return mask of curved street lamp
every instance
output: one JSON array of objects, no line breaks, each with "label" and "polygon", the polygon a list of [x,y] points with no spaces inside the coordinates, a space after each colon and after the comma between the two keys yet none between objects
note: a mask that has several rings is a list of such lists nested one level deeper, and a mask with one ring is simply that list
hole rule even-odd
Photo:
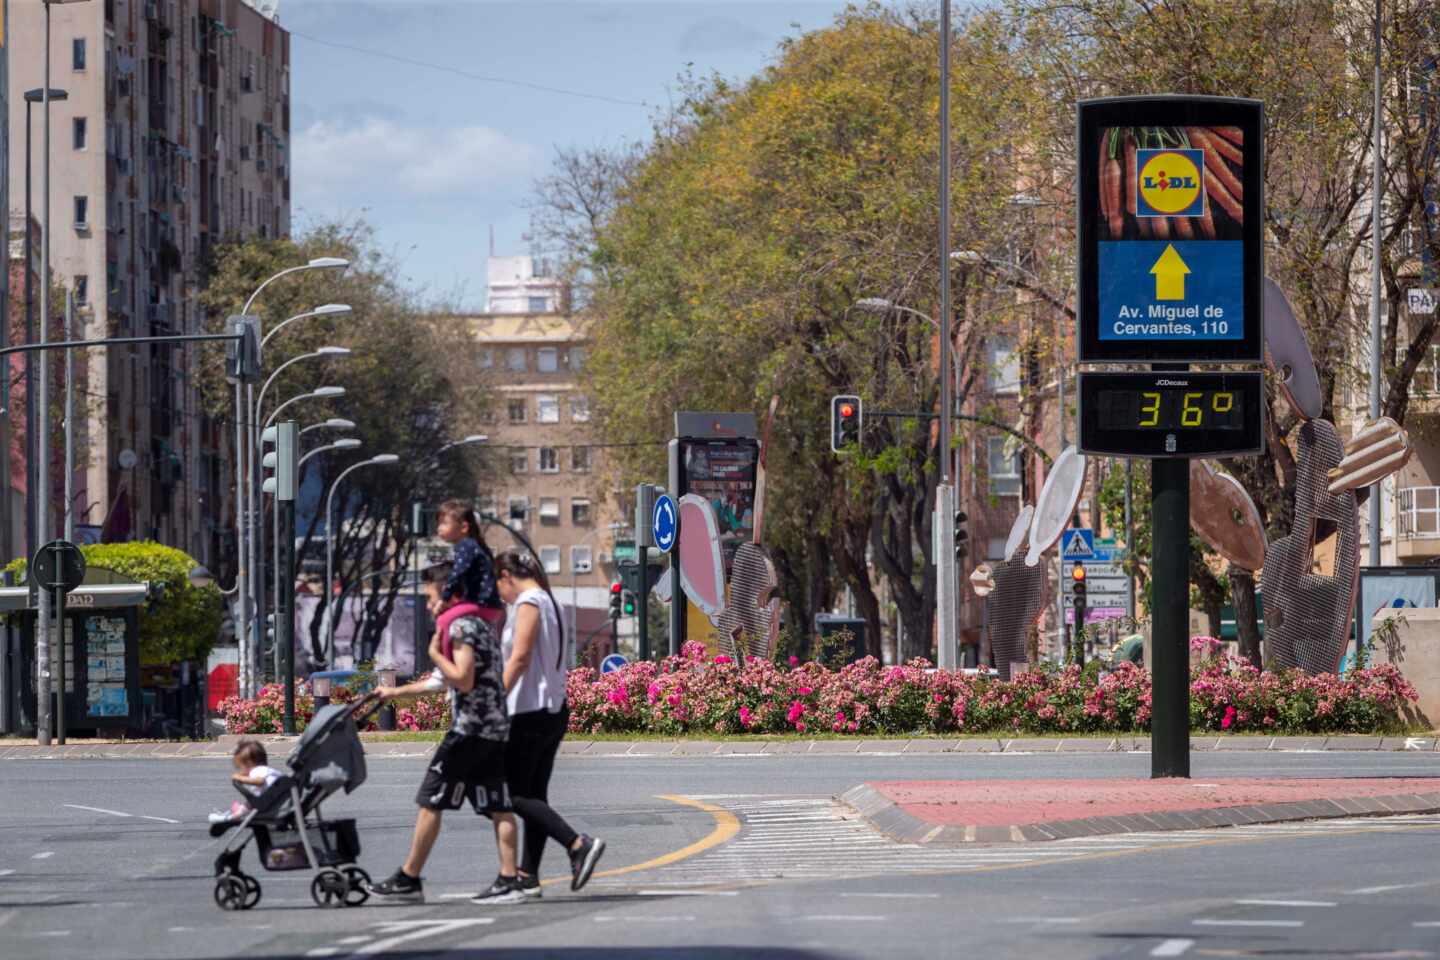
[{"label": "curved street lamp", "polygon": [[335,624],[335,615],[333,610],[334,546],[333,501],[335,492],[347,476],[363,467],[396,464],[400,458],[395,454],[388,453],[379,455],[352,465],[340,473],[331,485],[327,494],[325,510],[326,536],[326,578],[324,586],[326,603],[325,642],[326,659],[327,664],[333,652],[333,639]]},{"label": "curved street lamp", "polygon": [[297,463],[297,473],[307,460],[321,453],[332,450],[344,450],[357,449],[363,445],[363,441],[358,438],[343,438],[332,443],[315,448],[300,457]]},{"label": "curved street lamp", "polygon": [[322,429],[354,429],[356,426],[355,422],[347,419],[339,418],[332,418],[304,427],[299,432],[299,437],[313,430]]},{"label": "curved street lamp", "polygon": [[263,355],[263,347],[277,334],[285,327],[298,320],[320,316],[347,315],[353,312],[350,305],[330,303],[290,317],[278,324],[262,337],[261,343]]}]

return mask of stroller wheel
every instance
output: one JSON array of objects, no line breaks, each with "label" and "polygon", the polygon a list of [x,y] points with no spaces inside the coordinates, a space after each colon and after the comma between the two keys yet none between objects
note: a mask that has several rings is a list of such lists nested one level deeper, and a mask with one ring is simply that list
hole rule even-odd
[{"label": "stroller wheel", "polygon": [[240,910],[245,909],[247,894],[246,884],[236,876],[226,874],[221,876],[216,879],[213,895],[216,903],[222,910]]},{"label": "stroller wheel", "polygon": [[344,867],[343,873],[350,886],[344,901],[346,906],[358,906],[363,904],[368,900],[370,895],[368,887],[371,882],[371,878],[367,871],[357,866]]},{"label": "stroller wheel", "polygon": [[349,883],[339,871],[332,868],[325,868],[318,872],[311,882],[311,896],[317,906],[330,908],[343,906],[349,893]]},{"label": "stroller wheel", "polygon": [[240,879],[244,885],[246,894],[242,909],[247,910],[254,908],[260,902],[262,893],[260,884],[257,879],[249,875],[241,875]]}]

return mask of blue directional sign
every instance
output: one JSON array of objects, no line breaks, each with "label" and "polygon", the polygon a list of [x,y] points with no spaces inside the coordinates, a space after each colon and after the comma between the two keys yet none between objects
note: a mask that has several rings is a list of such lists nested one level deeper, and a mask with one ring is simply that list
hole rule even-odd
[{"label": "blue directional sign", "polygon": [[1067,561],[1093,561],[1097,560],[1093,528],[1069,528],[1064,531],[1061,538],[1061,559]]},{"label": "blue directional sign", "polygon": [[616,653],[612,653],[604,658],[601,662],[600,667],[600,673],[605,674],[619,671],[628,664],[628,660],[623,655]]},{"label": "blue directional sign", "polygon": [[1099,245],[1099,339],[1140,341],[1203,340],[1242,340],[1245,333],[1242,241],[1177,241],[1103,241]]},{"label": "blue directional sign", "polygon": [[676,543],[678,528],[678,511],[672,498],[664,493],[656,498],[652,514],[652,531],[655,547],[663,553],[669,553]]}]

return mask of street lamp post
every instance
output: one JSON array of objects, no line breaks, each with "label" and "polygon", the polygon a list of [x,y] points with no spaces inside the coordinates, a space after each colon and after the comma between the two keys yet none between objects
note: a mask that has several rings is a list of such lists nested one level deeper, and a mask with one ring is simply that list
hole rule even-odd
[{"label": "street lamp post", "polygon": [[[78,0],[42,0],[44,7],[44,46],[42,96],[42,156],[40,340],[49,341],[50,266],[49,261],[51,227],[50,206],[50,118],[51,7],[57,3],[70,3]],[[40,482],[32,494],[36,519],[37,541],[48,539],[53,532],[51,525],[48,435],[48,365],[41,362],[37,401],[38,420],[28,425],[32,431],[38,429],[36,449]],[[49,645],[50,619],[43,611],[38,619],[36,668],[37,680],[37,740],[42,746],[50,743],[51,697]],[[62,628],[59,656],[63,659],[65,651]]]},{"label": "street lamp post", "polygon": [[263,356],[263,348],[268,344],[270,340],[290,324],[300,320],[321,316],[330,316],[347,315],[353,312],[349,305],[332,303],[322,305],[314,309],[290,317],[278,324],[263,336],[261,343]]},{"label": "street lamp post", "polygon": [[335,429],[348,430],[355,429],[356,425],[354,421],[341,418],[331,418],[320,422],[306,426],[300,430],[299,436],[303,437],[307,433],[313,430],[322,429]]},{"label": "street lamp post", "polygon": [[397,454],[387,454],[379,455],[352,465],[341,473],[331,485],[327,494],[325,512],[326,540],[326,578],[324,589],[326,618],[325,623],[325,653],[327,665],[333,654],[333,640],[336,615],[333,610],[334,548],[335,541],[333,517],[333,503],[335,492],[347,476],[363,467],[394,464],[400,460]]},{"label": "street lamp post", "polygon": [[[259,662],[258,648],[259,622],[253,617],[256,595],[253,548],[247,541],[253,528],[249,525],[250,513],[254,509],[253,496],[247,497],[247,471],[254,476],[254,448],[249,444],[250,434],[245,423],[245,413],[253,408],[254,393],[253,384],[242,385],[238,379],[235,385],[235,401],[237,412],[236,435],[236,510],[237,566],[243,587],[239,593],[239,620],[237,637],[241,639],[241,685],[243,695],[253,696],[256,689],[251,665]],[[303,271],[326,269],[348,270],[349,260],[337,257],[320,257],[282,270],[265,279],[247,298],[240,314],[248,315],[257,298],[269,285],[282,278]]]}]

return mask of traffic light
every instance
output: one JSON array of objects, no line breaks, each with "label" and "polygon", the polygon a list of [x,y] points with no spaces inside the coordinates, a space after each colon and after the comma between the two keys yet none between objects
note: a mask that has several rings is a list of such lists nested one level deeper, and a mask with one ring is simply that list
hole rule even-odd
[{"label": "traffic light", "polygon": [[226,375],[230,382],[254,383],[259,379],[261,368],[261,345],[259,317],[251,315],[231,315],[226,322],[226,333],[233,336],[238,335],[238,339],[226,340]]},{"label": "traffic light", "polygon": [[627,617],[634,616],[637,611],[637,604],[636,595],[627,589],[622,592],[622,614]]},{"label": "traffic light", "polygon": [[297,493],[297,422],[287,420],[267,428],[262,434],[262,445],[274,445],[275,449],[263,454],[262,465],[267,473],[261,487],[264,492],[275,496],[282,501],[294,501]]},{"label": "traffic light", "polygon": [[609,620],[617,620],[622,616],[623,594],[623,588],[621,583],[617,582],[613,582],[610,587]]},{"label": "traffic light", "polygon": [[831,447],[834,452],[842,452],[843,448],[850,444],[860,445],[863,419],[863,411],[861,397],[852,395],[837,395],[832,397],[831,412]]},{"label": "traffic light", "polygon": [[968,553],[968,532],[964,529],[969,516],[963,511],[956,511],[954,517],[954,534],[955,554],[957,561],[963,559]]},{"label": "traffic light", "polygon": [[1077,607],[1084,607],[1086,595],[1086,572],[1084,564],[1078,561],[1073,564],[1071,573],[1072,583],[1072,593]]},{"label": "traffic light", "polygon": [[1086,575],[1086,569],[1082,562],[1077,561],[1073,564],[1071,572],[1071,586],[1074,609],[1074,626],[1071,657],[1071,663],[1083,666],[1085,658]]}]

